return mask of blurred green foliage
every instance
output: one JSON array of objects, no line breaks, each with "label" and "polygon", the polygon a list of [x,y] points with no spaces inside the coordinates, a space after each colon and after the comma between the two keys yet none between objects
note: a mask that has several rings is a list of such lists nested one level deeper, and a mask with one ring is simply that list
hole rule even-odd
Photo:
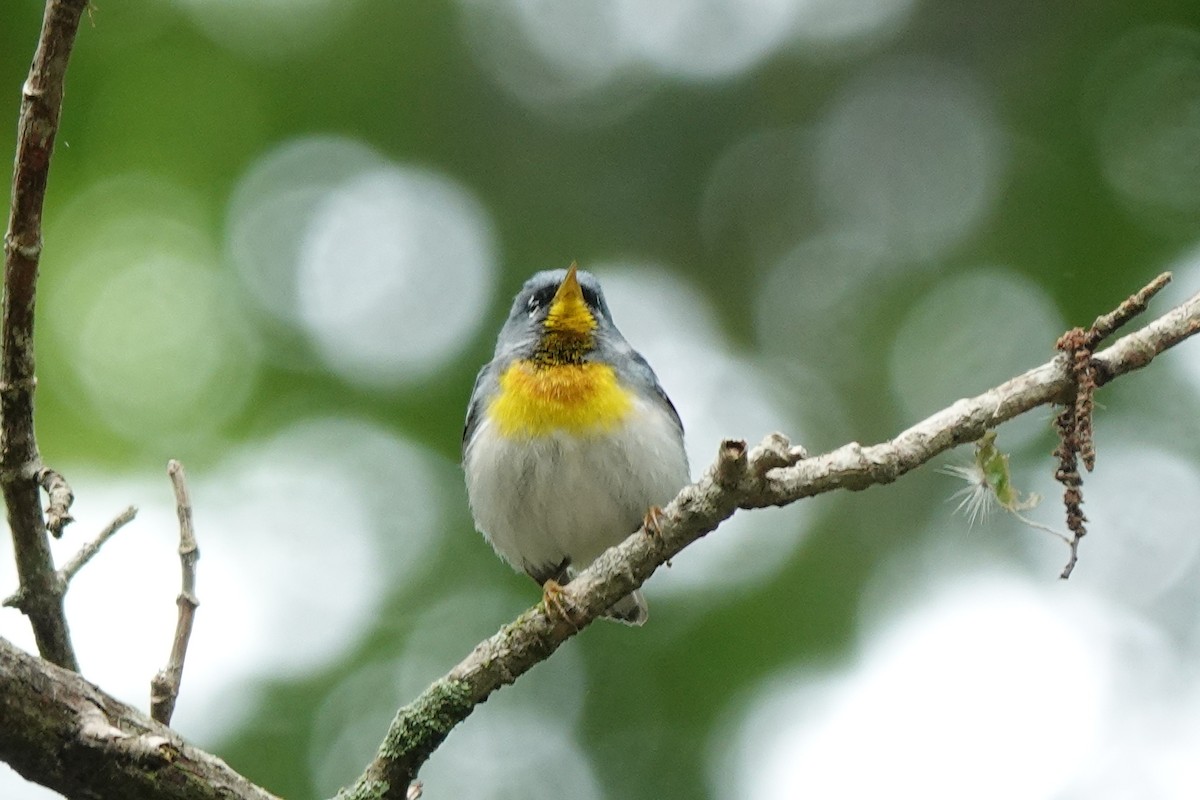
[{"label": "blurred green foliage", "polygon": [[[70,199],[105,178],[134,172],[162,176],[193,191],[214,241],[222,240],[231,190],[258,156],[292,137],[331,132],[363,140],[391,159],[432,167],[470,188],[491,213],[501,247],[499,291],[465,354],[428,380],[391,391],[355,387],[322,370],[265,366],[249,403],[221,432],[173,453],[156,441],[136,441],[97,424],[89,405],[48,379],[38,389],[42,451],[55,462],[90,463],[126,472],[157,470],[169,455],[201,468],[217,463],[229,447],[308,416],[333,413],[371,418],[457,461],[463,411],[476,368],[487,359],[510,293],[536,268],[628,256],[667,264],[709,296],[734,347],[749,357],[759,351],[751,308],[764,265],[740,235],[710,236],[699,221],[706,189],[721,155],[754,132],[811,126],[855,76],[910,57],[928,58],[966,72],[993,101],[1011,151],[998,203],[983,224],[930,268],[864,287],[855,299],[878,311],[860,320],[874,348],[853,385],[839,386],[846,429],[810,431],[809,450],[888,436],[905,424],[886,385],[887,346],[907,306],[940,278],[984,264],[1008,265],[1044,289],[1072,324],[1083,324],[1138,287],[1198,237],[1200,214],[1195,208],[1155,226],[1121,203],[1104,179],[1088,97],[1097,57],[1130,30],[1153,24],[1200,30],[1200,8],[1192,0],[1076,5],[1019,1],[925,2],[890,42],[822,60],[796,48],[726,80],[690,83],[647,76],[648,98],[617,119],[563,124],[529,110],[493,82],[470,52],[458,5],[442,0],[403,3],[367,0],[351,4],[313,46],[281,57],[256,57],[212,41],[191,20],[180,3],[97,2],[83,23],[72,64],[45,217],[58,238],[72,233],[53,226]],[[922,475],[845,501],[822,499],[820,521],[800,551],[776,577],[701,615],[678,603],[660,605],[644,632],[600,625],[567,646],[583,651],[589,679],[580,739],[609,798],[707,797],[713,738],[731,704],[771,673],[790,665],[836,663],[854,639],[860,591],[874,567],[913,541],[931,505],[951,492],[937,476]],[[285,797],[313,797],[308,758],[314,711],[337,683],[364,663],[395,656],[411,627],[413,605],[451,585],[502,586],[535,600],[534,589],[492,559],[461,505],[451,510],[439,562],[419,585],[396,588],[373,633],[344,662],[316,675],[262,685],[253,721],[214,747],[235,767]],[[20,92],[41,17],[39,2],[10,0],[0,27],[0,152],[11,152]],[[46,239],[48,266],[65,243]],[[41,362],[70,355],[48,348]],[[1045,352],[1028,354],[1030,366],[1050,356]]]}]

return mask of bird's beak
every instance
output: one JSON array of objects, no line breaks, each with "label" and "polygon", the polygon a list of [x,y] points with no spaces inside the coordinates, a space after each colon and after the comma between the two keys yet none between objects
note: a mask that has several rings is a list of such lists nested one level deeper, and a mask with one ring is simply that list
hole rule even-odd
[{"label": "bird's beak", "polygon": [[583,298],[582,291],[577,276],[577,262],[572,262],[563,281],[557,291],[552,301],[552,306],[561,303],[573,303],[571,302],[583,303]]},{"label": "bird's beak", "polygon": [[545,323],[546,330],[554,333],[573,334],[587,334],[596,328],[596,321],[586,304],[577,276],[577,264],[573,262],[552,300]]}]

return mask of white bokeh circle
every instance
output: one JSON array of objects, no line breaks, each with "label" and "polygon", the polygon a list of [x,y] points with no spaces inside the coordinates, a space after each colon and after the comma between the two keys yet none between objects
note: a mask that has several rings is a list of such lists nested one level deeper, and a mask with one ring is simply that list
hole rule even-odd
[{"label": "white bokeh circle", "polygon": [[853,228],[884,239],[901,260],[925,261],[941,256],[977,230],[991,212],[1000,193],[1009,155],[1004,132],[989,96],[975,81],[947,65],[934,62],[905,62],[869,73],[846,86],[819,126],[815,153],[817,180],[827,224],[835,228]]},{"label": "white bokeh circle", "polygon": [[792,30],[798,5],[796,0],[695,0],[685,3],[668,0],[615,0],[622,32],[640,58],[666,74],[694,80],[707,80],[733,77],[757,65],[787,42]]},{"label": "white bokeh circle", "polygon": [[851,53],[859,53],[858,45],[878,42],[898,32],[908,20],[917,4],[916,0],[802,0],[797,6],[794,28],[797,39],[811,47],[816,46],[831,55],[849,48]]},{"label": "white bokeh circle", "polygon": [[[942,279],[910,308],[895,334],[888,363],[892,386],[907,419],[917,420],[957,400],[982,392],[1054,357],[1054,344],[1065,325],[1059,313],[1043,289],[1018,273],[998,268],[981,268]],[[1007,448],[1026,443],[1048,429],[1048,422],[1031,417],[1006,426],[1003,433]]]},{"label": "white bokeh circle", "polygon": [[297,271],[299,318],[328,367],[351,381],[387,386],[428,376],[463,349],[476,330],[494,289],[496,248],[487,211],[463,188],[445,176],[422,169],[394,167],[372,171],[335,188],[318,204],[304,239]]},{"label": "white bokeh circle", "polygon": [[1097,153],[1104,176],[1117,195],[1151,225],[1160,225],[1164,214],[1194,221],[1200,210],[1200,161],[1195,154],[1200,148],[1200,35],[1194,29],[1153,25],[1129,32],[1104,52],[1091,79]]},{"label": "white bokeh circle", "polygon": [[251,332],[242,320],[235,290],[219,267],[212,244],[201,230],[166,212],[130,208],[112,210],[91,229],[81,228],[76,236],[90,244],[80,256],[72,259],[62,280],[52,285],[44,314],[70,364],[75,379],[101,420],[124,437],[141,441],[164,437],[173,443],[210,434],[243,408],[254,386],[258,371],[258,358]]},{"label": "white bokeh circle", "polygon": [[[1200,539],[1193,535],[1200,512],[1200,471],[1190,459],[1148,444],[1110,436],[1098,440],[1097,468],[1086,476],[1084,492],[1088,534],[1080,545],[1080,560],[1070,581],[1119,605],[1159,617],[1176,616],[1182,628],[1196,616],[1189,603],[1168,602],[1181,590],[1181,584],[1194,582],[1200,570]],[[1052,473],[1046,469],[1038,489],[1047,497],[1047,510],[1040,517],[1050,516],[1062,528],[1061,485],[1052,482]],[[1065,559],[1065,547],[1059,543],[1044,541],[1028,543],[1039,555],[1047,551]],[[1136,422],[1131,433],[1143,427],[1144,420]]]},{"label": "white bokeh circle", "polygon": [[735,723],[732,748],[728,729],[717,732],[715,780],[718,798],[848,798],[891,796],[958,799],[967,787],[972,798],[1055,798],[1067,787],[1099,737],[1111,690],[1111,669],[1101,648],[1044,594],[1014,578],[974,575],[971,580],[942,587],[916,606],[886,620],[867,639],[862,657],[840,675],[798,669],[762,685]]},{"label": "white bokeh circle", "polygon": [[470,54],[490,78],[524,106],[555,121],[576,125],[599,125],[619,120],[643,102],[656,89],[653,83],[636,74],[634,52],[623,30],[616,6],[609,0],[461,0],[463,30]]},{"label": "white bokeh circle", "polygon": [[240,0],[171,0],[174,4],[180,6],[202,32],[219,45],[253,58],[274,61],[300,56],[319,47],[336,35],[342,24],[350,18],[357,3],[353,0],[256,0],[252,4]]},{"label": "white bokeh circle", "polygon": [[227,214],[227,250],[238,275],[253,301],[276,320],[287,325],[296,325],[298,287],[297,268],[305,235],[317,206],[329,192],[346,182],[385,165],[386,161],[379,153],[358,140],[330,135],[317,135],[285,141],[259,157],[240,178],[232,193]]},{"label": "white bokeh circle", "polygon": [[[393,165],[362,142],[334,136],[317,136],[287,142],[261,157],[247,172],[234,191],[228,219],[228,249],[239,275],[254,300],[276,327],[306,336],[327,368],[349,381],[371,387],[390,387],[423,379],[457,355],[475,333],[494,288],[497,252],[489,214],[466,188],[441,173],[417,167]],[[282,347],[268,348],[267,358],[295,359],[294,347],[285,341]]]}]

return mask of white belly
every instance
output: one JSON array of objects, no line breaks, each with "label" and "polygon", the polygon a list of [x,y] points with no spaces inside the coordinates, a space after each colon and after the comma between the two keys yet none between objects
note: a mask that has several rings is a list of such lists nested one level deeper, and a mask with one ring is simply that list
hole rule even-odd
[{"label": "white belly", "polygon": [[502,557],[515,567],[532,574],[541,573],[567,560],[576,570],[584,568],[609,547],[636,530],[650,506],[666,504],[689,479],[686,454],[672,421],[660,407],[638,400],[625,423],[616,432],[585,437],[557,433],[533,438],[504,438],[488,419],[481,422],[464,456],[468,494],[477,527]]}]

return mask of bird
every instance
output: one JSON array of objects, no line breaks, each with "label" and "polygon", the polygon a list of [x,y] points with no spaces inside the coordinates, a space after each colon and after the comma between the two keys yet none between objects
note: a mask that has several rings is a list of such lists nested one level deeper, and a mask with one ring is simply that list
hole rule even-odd
[{"label": "bird", "polygon": [[[539,271],[523,284],[499,333],[492,359],[480,369],[471,395],[463,435],[463,467],[473,523],[502,559],[542,586],[546,610],[554,608],[562,586],[608,549],[644,525],[655,531],[661,510],[690,479],[681,418],[646,359],[628,343],[616,326],[597,278],[574,263],[567,269]],[[648,607],[639,589],[617,601],[603,616],[638,627],[648,619]]]}]

